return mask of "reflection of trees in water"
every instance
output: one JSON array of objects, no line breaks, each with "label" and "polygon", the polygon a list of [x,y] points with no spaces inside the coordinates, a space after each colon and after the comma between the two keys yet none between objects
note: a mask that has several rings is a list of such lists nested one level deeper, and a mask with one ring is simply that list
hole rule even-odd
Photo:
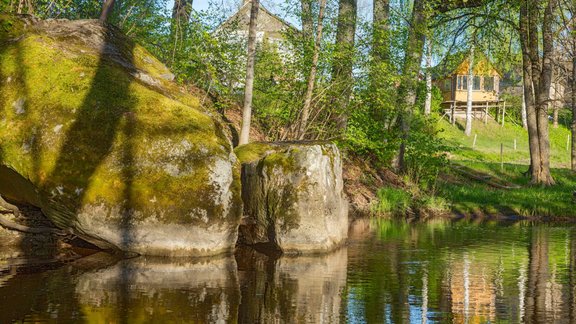
[{"label": "reflection of trees in water", "polygon": [[[466,223],[442,226],[435,225],[435,229],[420,224],[396,226],[390,223],[376,229],[376,238],[368,241],[353,241],[349,249],[348,299],[346,304],[355,306],[349,310],[348,318],[362,318],[369,322],[381,322],[394,319],[403,321],[428,319],[441,321],[468,322],[509,320],[515,322],[523,318],[533,321],[567,320],[571,311],[576,319],[574,308],[576,291],[572,288],[576,280],[569,267],[574,268],[573,236],[568,238],[566,228],[512,226],[473,224]],[[401,287],[409,287],[407,293]],[[420,313],[428,311],[427,317]]]}]

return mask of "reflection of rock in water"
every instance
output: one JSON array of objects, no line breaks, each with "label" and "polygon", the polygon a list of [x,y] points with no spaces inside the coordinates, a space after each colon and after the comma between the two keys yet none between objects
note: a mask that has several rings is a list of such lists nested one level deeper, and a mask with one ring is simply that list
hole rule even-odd
[{"label": "reflection of rock in water", "polygon": [[85,274],[79,277],[76,289],[81,304],[85,306],[86,315],[90,322],[108,323],[113,322],[192,322],[203,323],[228,322],[236,318],[239,300],[239,294],[236,276],[236,265],[233,258],[209,259],[201,261],[140,258],[122,261],[112,267]]},{"label": "reflection of rock in water", "polygon": [[341,249],[327,255],[298,257],[285,257],[275,260],[253,251],[243,251],[236,254],[240,278],[242,297],[239,314],[239,323],[338,323],[341,310],[341,294],[346,285],[347,265],[347,249]]}]

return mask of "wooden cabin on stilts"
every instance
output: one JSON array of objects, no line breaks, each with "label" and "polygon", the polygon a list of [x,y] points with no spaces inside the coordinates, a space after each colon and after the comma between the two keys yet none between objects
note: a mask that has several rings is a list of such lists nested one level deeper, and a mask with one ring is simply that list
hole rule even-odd
[{"label": "wooden cabin on stilts", "polygon": [[[503,124],[505,115],[506,103],[499,98],[499,84],[502,77],[500,73],[494,68],[486,56],[480,53],[476,59],[473,68],[472,114],[473,118],[487,123],[488,119],[493,119]],[[446,117],[454,126],[456,119],[466,119],[467,98],[468,94],[467,88],[468,84],[469,60],[464,52],[457,55],[451,56],[450,59],[453,63],[456,56],[465,57],[461,60],[458,60],[455,68],[451,68],[444,62],[435,68],[435,74],[433,82],[441,91],[443,99],[442,106],[442,118]]]}]

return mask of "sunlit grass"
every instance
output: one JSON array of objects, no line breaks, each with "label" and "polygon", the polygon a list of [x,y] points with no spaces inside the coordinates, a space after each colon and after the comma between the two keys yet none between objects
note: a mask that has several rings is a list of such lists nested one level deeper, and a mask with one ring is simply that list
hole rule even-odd
[{"label": "sunlit grass", "polygon": [[[454,212],[464,215],[502,215],[507,216],[518,215],[522,216],[562,218],[576,216],[576,205],[573,201],[572,193],[576,188],[576,178],[568,168],[570,161],[570,153],[567,149],[567,138],[571,132],[564,125],[556,129],[550,127],[551,158],[552,173],[557,185],[547,187],[530,185],[530,179],[525,174],[529,164],[529,154],[527,132],[521,126],[508,123],[504,128],[492,121],[485,125],[478,120],[474,125],[472,136],[467,137],[459,126],[452,126],[444,120],[440,122],[445,131],[441,135],[454,149],[451,153],[451,161],[519,186],[519,189],[497,189],[483,182],[464,177],[450,167],[448,173],[451,180],[442,182],[439,194],[447,200]],[[502,168],[500,151],[501,143],[503,147]],[[472,147],[475,133],[477,135],[475,147]],[[516,149],[514,149],[514,140],[516,140]]]}]

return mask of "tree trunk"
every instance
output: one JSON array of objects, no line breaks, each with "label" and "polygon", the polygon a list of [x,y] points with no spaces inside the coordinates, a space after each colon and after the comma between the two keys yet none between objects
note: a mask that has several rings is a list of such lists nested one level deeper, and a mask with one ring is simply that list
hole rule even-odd
[{"label": "tree trunk", "polygon": [[474,76],[473,72],[474,64],[474,55],[475,45],[473,40],[470,48],[469,65],[467,83],[467,102],[466,117],[466,121],[465,132],[466,136],[470,136],[472,128],[472,110],[473,88],[473,82]]},{"label": "tree trunk", "polygon": [[251,121],[253,89],[256,45],[257,19],[259,8],[259,0],[252,0],[249,26],[248,43],[248,49],[246,70],[245,91],[244,98],[243,115],[241,131],[239,138],[239,145],[247,144],[249,140],[250,127]]},{"label": "tree trunk", "polygon": [[373,24],[372,55],[373,65],[377,65],[388,61],[389,57],[390,45],[388,41],[389,35],[389,0],[373,0]]},{"label": "tree trunk", "polygon": [[553,71],[554,39],[553,22],[555,18],[553,16],[556,6],[557,0],[549,0],[545,10],[542,27],[542,32],[543,54],[541,68],[542,66],[541,74],[537,110],[538,108],[538,135],[540,150],[540,166],[539,175],[537,183],[547,185],[553,185],[554,181],[550,172],[550,152],[549,131],[548,108],[550,101],[550,90],[552,81]]},{"label": "tree trunk", "polygon": [[354,47],[356,26],[357,8],[357,0],[339,0],[339,6],[337,32],[333,61],[332,80],[334,89],[337,120],[336,126],[338,130],[343,131],[346,129],[347,119],[348,114],[347,109],[352,91],[353,83],[353,77],[352,73],[354,53]]},{"label": "tree trunk", "polygon": [[[303,67],[307,67],[311,65],[312,55],[314,46],[313,31],[313,27],[312,4],[312,0],[300,0],[301,8],[301,20],[302,28],[303,50]],[[308,78],[309,70],[303,72],[305,78]]]},{"label": "tree trunk", "polygon": [[322,39],[323,20],[324,12],[326,4],[326,0],[320,0],[320,5],[318,19],[317,32],[316,39],[314,45],[312,61],[310,72],[308,76],[307,87],[305,96],[297,134],[297,138],[301,140],[304,138],[308,126],[308,122],[310,114],[310,110],[315,83],[319,55],[320,43]]},{"label": "tree trunk", "polygon": [[188,23],[191,17],[193,1],[191,0],[174,0],[174,2],[172,14],[172,19],[176,20],[177,22]]},{"label": "tree trunk", "polygon": [[115,1],[116,0],[105,0],[105,2],[103,4],[102,10],[99,18],[99,22],[102,24],[108,21],[109,16],[113,9],[113,8]]},{"label": "tree trunk", "polygon": [[171,36],[173,45],[172,54],[172,58],[168,65],[170,65],[174,62],[177,50],[184,37],[184,33],[183,31],[190,20],[191,15],[192,11],[193,0],[174,0],[173,10],[172,11],[171,32]]},{"label": "tree trunk", "polygon": [[426,96],[424,110],[424,114],[428,116],[431,112],[432,96],[432,73],[431,69],[432,65],[432,45],[431,36],[430,33],[426,39]]},{"label": "tree trunk", "polygon": [[531,166],[530,166],[531,182],[535,184],[552,185],[554,181],[550,173],[550,151],[548,125],[548,116],[547,107],[549,102],[550,88],[552,76],[552,63],[551,59],[554,51],[553,45],[552,14],[556,5],[556,0],[549,0],[546,6],[542,27],[542,62],[540,62],[539,50],[538,19],[538,8],[545,6],[544,0],[523,0],[520,6],[520,34],[523,62],[523,79],[529,141]]},{"label": "tree trunk", "polygon": [[571,108],[572,112],[571,133],[571,167],[572,171],[576,171],[576,108],[576,22],[573,22],[572,27],[571,33],[572,37],[572,69],[571,92]]},{"label": "tree trunk", "polygon": [[423,53],[423,46],[426,32],[427,16],[425,9],[425,0],[415,0],[414,3],[410,24],[413,27],[409,29],[403,66],[403,78],[399,87],[398,96],[400,110],[399,119],[400,117],[401,137],[400,146],[397,157],[393,163],[393,167],[400,172],[406,171],[405,160],[405,154],[410,128],[414,106],[416,102],[416,90],[418,82],[418,75]]}]

